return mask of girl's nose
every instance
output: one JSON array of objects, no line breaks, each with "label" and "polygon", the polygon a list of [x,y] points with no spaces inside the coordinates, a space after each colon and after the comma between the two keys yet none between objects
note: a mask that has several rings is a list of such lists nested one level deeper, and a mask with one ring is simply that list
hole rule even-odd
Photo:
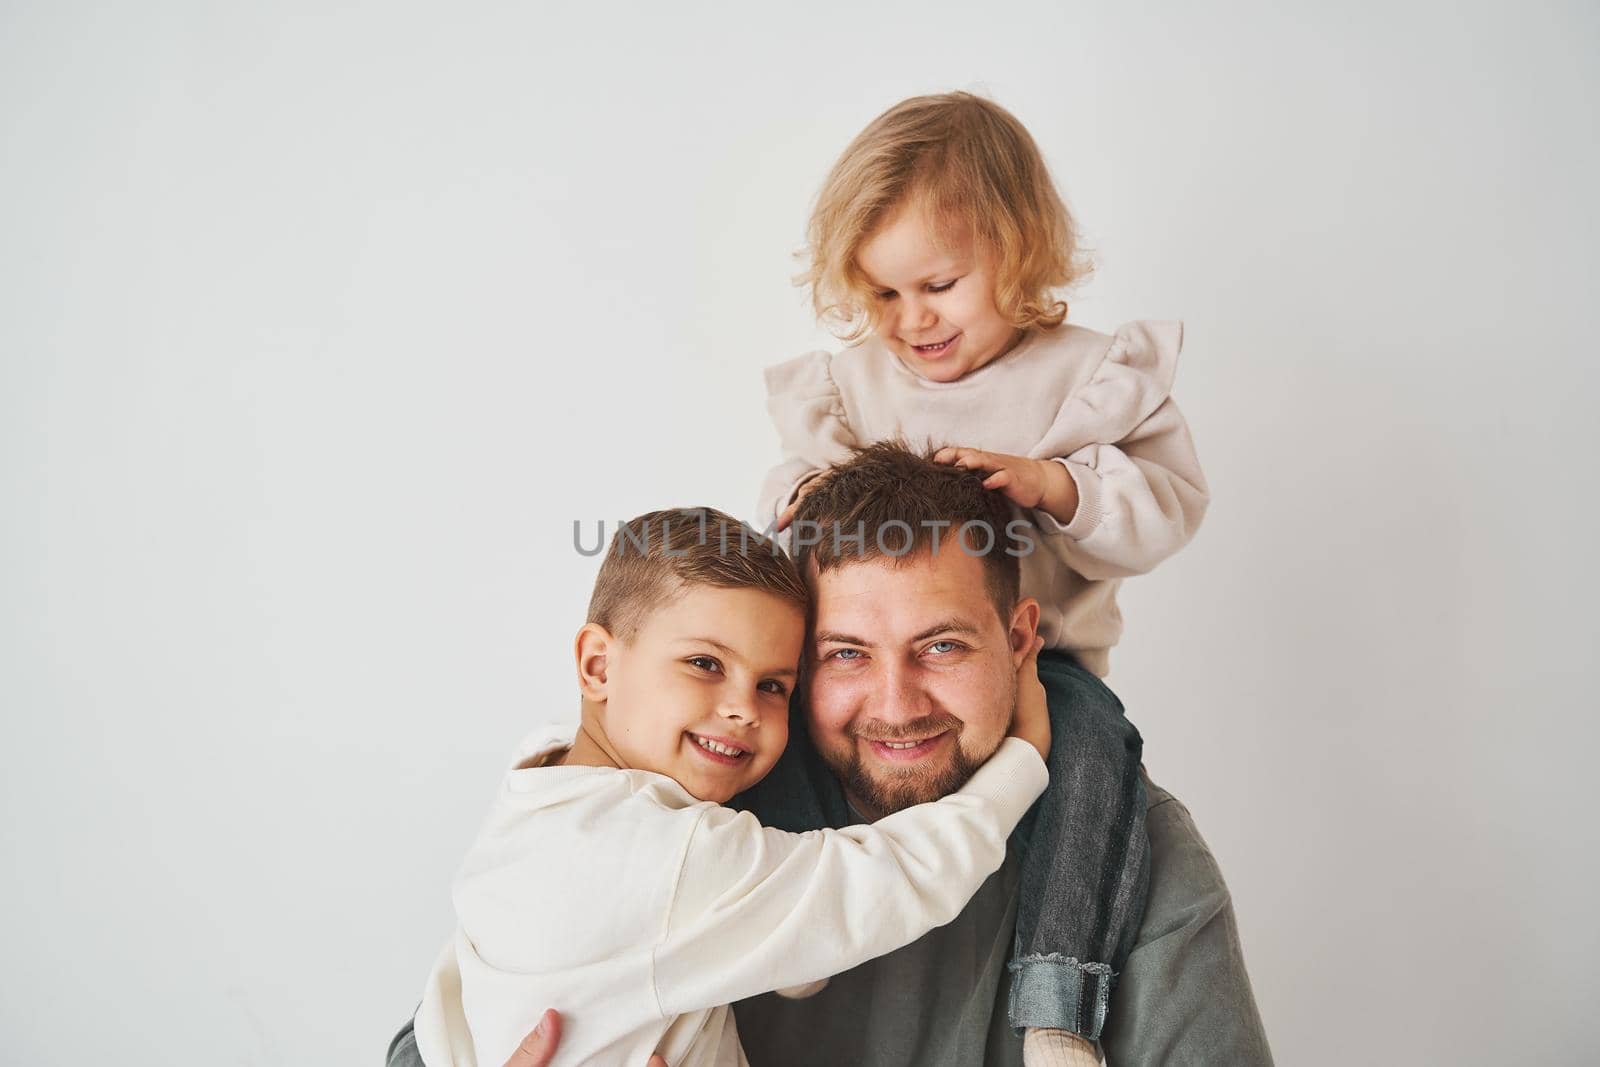
[{"label": "girl's nose", "polygon": [[901,333],[906,334],[918,334],[931,328],[937,321],[937,316],[929,304],[907,300],[904,306],[901,323]]}]

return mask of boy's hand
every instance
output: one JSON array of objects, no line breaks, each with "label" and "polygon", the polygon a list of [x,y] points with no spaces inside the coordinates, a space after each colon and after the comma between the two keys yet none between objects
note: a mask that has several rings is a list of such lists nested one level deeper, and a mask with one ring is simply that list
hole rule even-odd
[{"label": "boy's hand", "polygon": [[933,461],[966,469],[990,472],[983,484],[986,489],[998,490],[1021,508],[1042,508],[1063,524],[1070,523],[1077,510],[1078,492],[1071,475],[1059,463],[963,447],[944,447],[934,454]]},{"label": "boy's hand", "polygon": [[1042,759],[1048,760],[1052,739],[1045,691],[1037,675],[1037,658],[1043,644],[1042,639],[1035,637],[1031,649],[1017,669],[1017,698],[1009,735],[1027,741],[1037,749]]},{"label": "boy's hand", "polygon": [[776,533],[786,529],[792,522],[804,497],[819,486],[828,474],[828,470],[822,470],[809,475],[797,488],[793,500],[778,517],[775,528]]}]

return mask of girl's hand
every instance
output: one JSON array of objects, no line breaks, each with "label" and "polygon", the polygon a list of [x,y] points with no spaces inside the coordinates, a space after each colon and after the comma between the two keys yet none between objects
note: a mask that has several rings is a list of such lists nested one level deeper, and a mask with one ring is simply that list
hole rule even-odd
[{"label": "girl's hand", "polygon": [[792,522],[804,497],[819,486],[830,471],[826,469],[809,475],[798,487],[793,500],[778,517],[775,527],[775,532],[780,532],[786,529]]},{"label": "girl's hand", "polygon": [[934,454],[933,461],[968,469],[991,472],[982,485],[987,489],[1000,490],[1017,505],[1027,508],[1038,507],[1044,498],[1046,487],[1045,461],[963,447],[944,447]]},{"label": "girl's hand", "polygon": [[1035,636],[1031,649],[1017,669],[1017,694],[1015,710],[1008,736],[1017,737],[1030,743],[1039,751],[1041,758],[1047,761],[1052,740],[1046,695],[1037,673],[1037,658],[1043,644],[1043,640]]},{"label": "girl's hand", "polygon": [[991,472],[983,483],[984,488],[999,491],[1020,507],[1043,509],[1064,525],[1072,522],[1078,506],[1078,490],[1072,477],[1060,463],[962,447],[944,447],[934,454],[933,461],[968,469]]}]

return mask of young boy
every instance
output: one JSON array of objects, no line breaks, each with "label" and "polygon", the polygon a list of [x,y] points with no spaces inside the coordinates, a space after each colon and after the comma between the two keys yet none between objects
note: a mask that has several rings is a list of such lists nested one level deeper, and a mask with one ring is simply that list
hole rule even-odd
[{"label": "young boy", "polygon": [[792,562],[765,539],[714,509],[653,512],[623,524],[603,561],[575,651],[582,706],[578,732],[557,725],[529,737],[454,885],[459,928],[434,965],[415,1024],[418,1049],[427,1067],[500,1067],[547,1006],[569,1018],[556,1063],[641,1065],[658,1050],[673,1067],[744,1065],[729,1001],[813,982],[900,947],[952,920],[1003,859],[1008,834],[1045,787],[1050,726],[1032,652],[1021,665],[1012,733],[958,792],[863,825],[794,835],[762,827],[752,816],[719,806],[769,772],[787,743],[789,707],[805,638],[806,590]]}]

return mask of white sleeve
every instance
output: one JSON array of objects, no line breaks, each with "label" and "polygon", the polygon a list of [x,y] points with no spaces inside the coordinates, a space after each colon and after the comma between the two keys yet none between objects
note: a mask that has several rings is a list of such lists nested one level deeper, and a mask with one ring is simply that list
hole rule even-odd
[{"label": "white sleeve", "polygon": [[767,368],[764,373],[768,397],[766,405],[779,435],[783,459],[764,479],[757,508],[757,521],[769,526],[792,499],[800,484],[815,473],[848,460],[857,441],[846,420],[842,396],[830,372],[831,354],[818,350]]},{"label": "white sleeve", "polygon": [[1145,573],[1183,547],[1195,534],[1209,504],[1209,491],[1185,419],[1170,394],[1182,338],[1181,324],[1139,322],[1120,327],[1102,364],[1090,382],[1068,399],[1035,456],[1061,462],[1074,480],[1080,501],[1072,520],[1064,525],[1040,508],[1033,512],[1045,550],[1056,553],[1074,570],[1090,580],[1124,577]]},{"label": "white sleeve", "polygon": [[775,989],[815,981],[894,950],[954,919],[981,885],[1003,863],[1008,835],[1046,786],[1048,774],[1036,749],[1018,738],[1008,738],[962,789],[933,803],[912,806],[869,825],[793,834],[762,827],[751,814],[710,806],[690,840],[664,938],[655,952],[655,983],[662,1013],[672,1015],[724,1004]]}]

